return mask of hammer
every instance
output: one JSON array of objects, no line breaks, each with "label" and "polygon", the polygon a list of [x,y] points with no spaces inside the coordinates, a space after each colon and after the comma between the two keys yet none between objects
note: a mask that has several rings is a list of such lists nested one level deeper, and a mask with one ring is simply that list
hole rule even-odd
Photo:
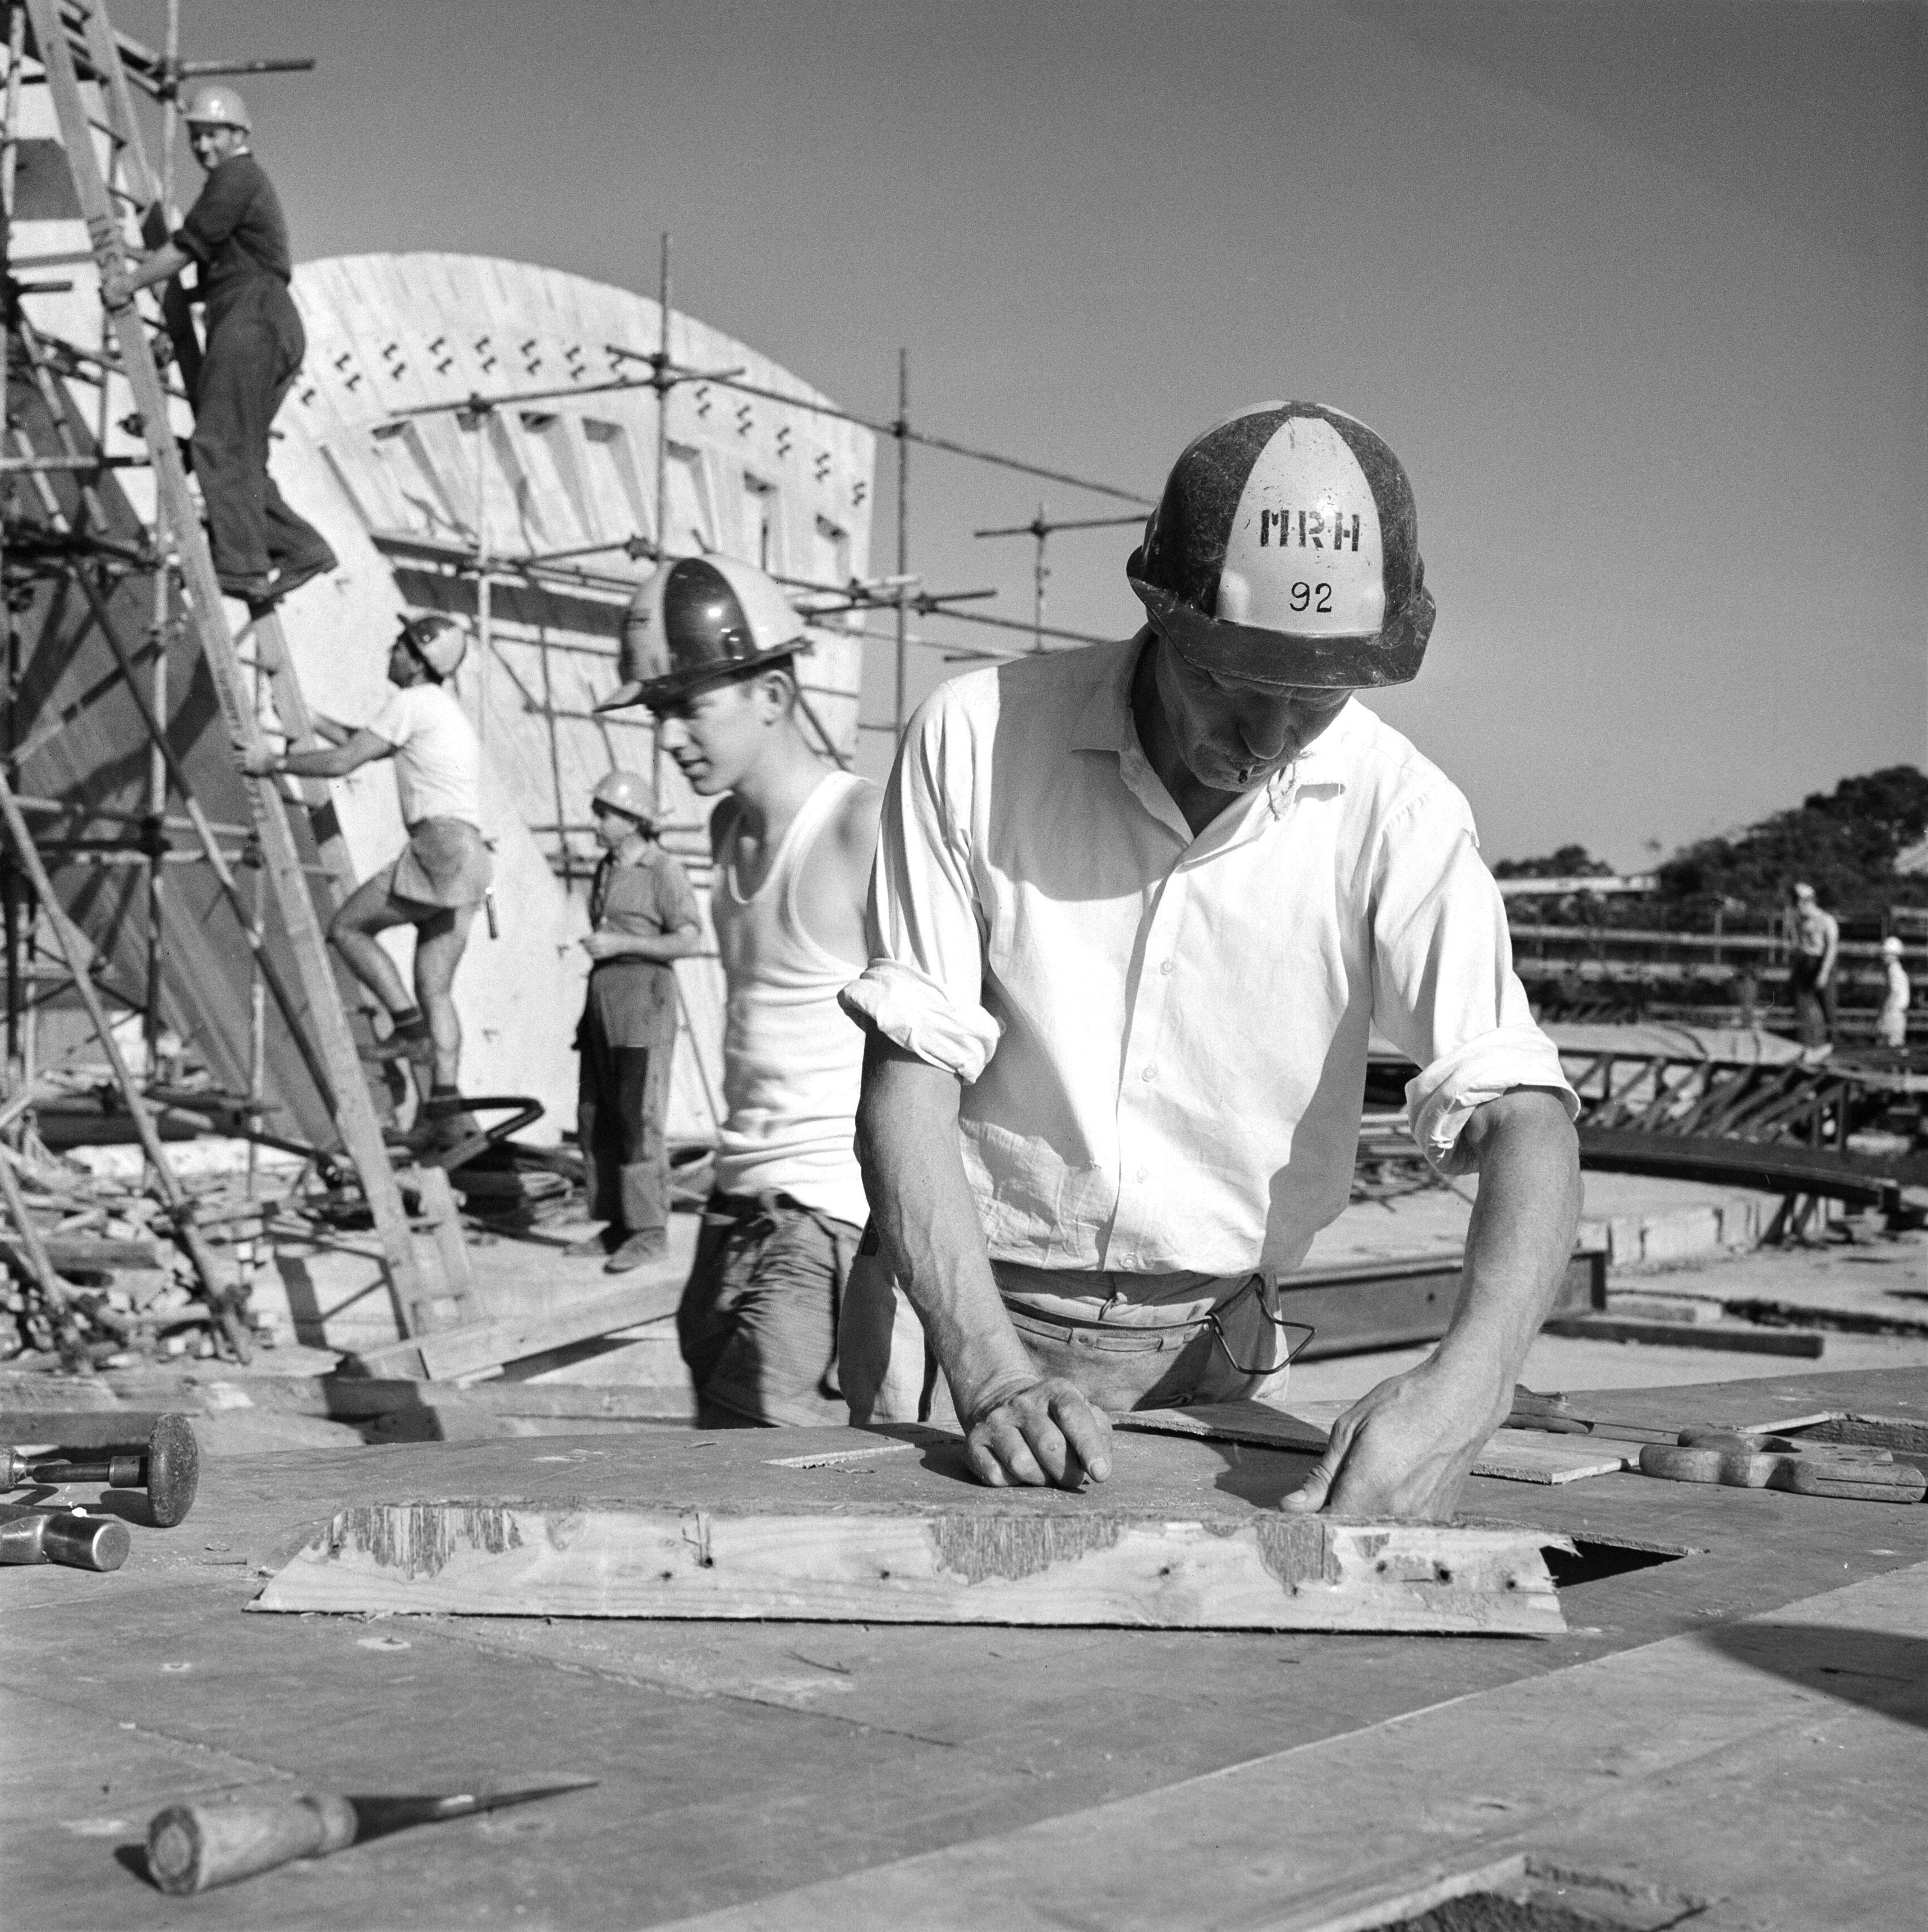
[{"label": "hammer", "polygon": [[11,1448],[0,1450],[0,1488],[14,1489],[30,1483],[50,1486],[99,1482],[113,1488],[147,1490],[153,1523],[158,1527],[174,1527],[186,1518],[194,1500],[198,1482],[198,1446],[188,1417],[178,1413],[161,1415],[146,1444],[87,1448],[57,1448],[47,1454],[26,1457]]},{"label": "hammer", "polygon": [[100,1572],[119,1569],[129,1552],[130,1540],[125,1525],[116,1518],[92,1516],[82,1511],[51,1511],[0,1504],[0,1565],[22,1565],[51,1563]]}]

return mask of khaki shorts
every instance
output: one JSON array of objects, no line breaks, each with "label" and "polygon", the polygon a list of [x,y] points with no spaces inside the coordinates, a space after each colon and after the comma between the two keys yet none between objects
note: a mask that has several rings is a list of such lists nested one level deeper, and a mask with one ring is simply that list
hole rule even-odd
[{"label": "khaki shorts", "polygon": [[386,890],[392,898],[441,908],[464,908],[479,903],[492,879],[492,858],[478,828],[466,821],[448,817],[423,820],[411,828],[409,843],[386,874]]}]

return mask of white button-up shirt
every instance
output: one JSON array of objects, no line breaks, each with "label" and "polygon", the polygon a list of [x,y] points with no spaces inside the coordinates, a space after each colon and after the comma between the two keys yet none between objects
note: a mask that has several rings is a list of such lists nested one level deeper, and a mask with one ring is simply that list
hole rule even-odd
[{"label": "white button-up shirt", "polygon": [[1278,1274],[1290,1270],[1348,1201],[1373,1026],[1422,1069],[1407,1090],[1413,1132],[1442,1172],[1466,1166],[1458,1135],[1475,1106],[1518,1086],[1554,1089],[1578,1112],[1552,1044],[1533,1023],[1512,962],[1503,903],[1481,858],[1468,804],[1440,772],[1355,698],[1289,770],[1233,803],[1197,836],[1144,756],[1130,707],[1140,638],[1018,661],[943,684],[915,714],[888,785],[869,905],[871,964],[841,997],[851,1015],[961,1081],[961,1149],[993,1258],[1054,1270]]}]

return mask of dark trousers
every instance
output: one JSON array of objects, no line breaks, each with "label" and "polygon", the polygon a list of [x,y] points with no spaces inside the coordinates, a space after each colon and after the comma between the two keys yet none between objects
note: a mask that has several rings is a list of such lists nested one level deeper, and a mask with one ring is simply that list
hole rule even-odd
[{"label": "dark trousers", "polygon": [[840,1304],[861,1231],[779,1193],[751,1198],[718,1191],[705,1206],[696,1252],[677,1315],[680,1345],[698,1397],[697,1426],[845,1426],[850,1415],[837,1379],[836,1355]]},{"label": "dark trousers", "polygon": [[267,470],[270,424],[300,367],[305,346],[305,334],[292,298],[278,281],[263,277],[227,303],[211,321],[196,391],[192,458],[207,512],[214,564],[218,577],[235,582],[260,583],[273,566],[302,566],[333,556],[324,538],[285,504]]},{"label": "dark trousers", "polygon": [[674,1052],[674,1040],[650,1047],[612,1046],[591,1001],[579,1033],[578,1138],[589,1172],[591,1218],[611,1222],[632,1233],[664,1229],[669,1210],[668,1167],[663,1126],[667,1109]]},{"label": "dark trousers", "polygon": [[1790,987],[1802,1044],[1817,1047],[1831,1040],[1837,1017],[1836,979],[1830,977],[1824,986],[1818,982],[1819,959],[1797,954],[1790,962]]}]

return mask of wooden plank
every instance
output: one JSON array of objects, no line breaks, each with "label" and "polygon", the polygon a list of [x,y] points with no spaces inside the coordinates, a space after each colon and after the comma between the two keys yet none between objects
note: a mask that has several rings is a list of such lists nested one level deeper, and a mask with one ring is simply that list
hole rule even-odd
[{"label": "wooden plank", "polygon": [[1143,1628],[1542,1632],[1560,1628],[1542,1551],[1562,1539],[1536,1524],[1376,1524],[1284,1516],[1275,1504],[1302,1466],[1296,1456],[1248,1451],[1236,1485],[1225,1482],[1225,1451],[1202,1442],[1128,1432],[1116,1438],[1111,1479],[1083,1491],[991,1490],[974,1480],[958,1436],[894,1425],[875,1430],[665,1430],[357,1452],[353,1468],[317,1456],[304,1472],[303,1496],[331,1502],[283,1518],[290,1533],[260,1608],[737,1619],[770,1617],[859,1622],[1132,1625]]},{"label": "wooden plank", "polygon": [[539,1314],[506,1317],[455,1327],[361,1350],[352,1360],[362,1374],[372,1378],[420,1376],[432,1380],[449,1380],[606,1334],[648,1321],[661,1311],[658,1298],[630,1286],[590,1292],[566,1306]]},{"label": "wooden plank", "polygon": [[1473,1474],[1512,1481],[1559,1485],[1591,1477],[1617,1473],[1636,1466],[1641,1444],[1596,1436],[1552,1435],[1540,1432],[1503,1428],[1494,1434],[1473,1467]]},{"label": "wooden plank", "polygon": [[[1556,1436],[1536,1431],[1503,1428],[1494,1435],[1472,1470],[1474,1475],[1553,1485],[1619,1472],[1637,1464],[1640,1444],[1586,1435]],[[1249,1444],[1314,1455],[1322,1452],[1329,1438],[1330,1415],[1320,1419],[1282,1412],[1254,1402],[1239,1402],[1173,1410],[1134,1412],[1113,1417],[1114,1428]],[[1338,1410],[1344,1405],[1321,1404],[1320,1410]]]},{"label": "wooden plank", "polygon": [[1677,1322],[1592,1312],[1552,1316],[1543,1324],[1542,1333],[1550,1336],[1621,1342],[1629,1342],[1817,1359],[1824,1353],[1825,1338],[1818,1330],[1775,1328],[1723,1322]]},{"label": "wooden plank", "polygon": [[1027,1508],[741,1513],[674,1503],[572,1507],[494,1502],[370,1505],[342,1512],[275,1576],[252,1608],[265,1611],[713,1618],[1548,1635],[1565,1629],[1538,1534],[1408,1522],[1357,1523],[1254,1512],[1238,1523],[1126,1516],[1098,1508],[1075,1514]]},{"label": "wooden plank", "polygon": [[[1314,1336],[1294,1358],[1309,1360],[1335,1354],[1436,1340],[1446,1333],[1462,1289],[1463,1255],[1450,1252],[1302,1270],[1280,1280],[1280,1311],[1283,1319],[1313,1328]],[[1554,1305],[1560,1311],[1579,1311],[1599,1305],[1604,1294],[1604,1257],[1590,1252],[1572,1255]]]},{"label": "wooden plank", "polygon": [[[113,1239],[84,1235],[48,1234],[44,1235],[41,1244],[54,1268],[100,1270],[129,1269],[156,1270],[163,1265],[158,1246],[150,1240]],[[11,1258],[18,1251],[14,1236],[0,1232],[0,1254]]]},{"label": "wooden plank", "polygon": [[1317,1455],[1323,1452],[1329,1439],[1329,1423],[1289,1413],[1256,1401],[1236,1401],[1178,1408],[1133,1411],[1113,1415],[1114,1429],[1243,1443]]}]

